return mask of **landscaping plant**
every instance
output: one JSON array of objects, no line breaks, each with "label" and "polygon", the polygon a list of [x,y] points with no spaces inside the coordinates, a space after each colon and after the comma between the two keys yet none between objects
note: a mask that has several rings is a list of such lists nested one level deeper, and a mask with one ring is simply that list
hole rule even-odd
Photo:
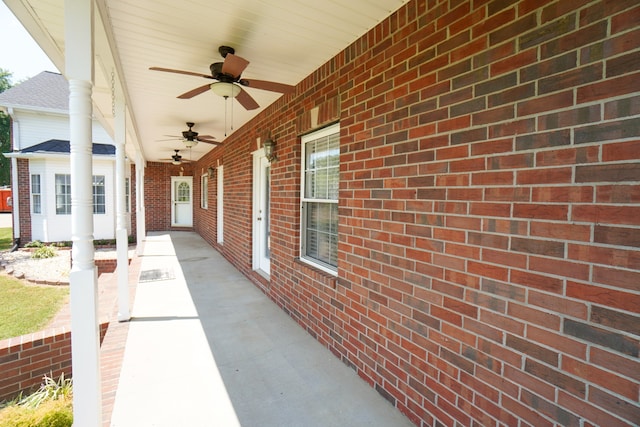
[{"label": "landscaping plant", "polygon": [[50,246],[43,246],[39,247],[33,252],[31,257],[35,259],[40,259],[51,258],[55,256],[56,256],[56,250],[54,247]]},{"label": "landscaping plant", "polygon": [[64,372],[57,381],[48,376],[44,377],[42,386],[35,392],[24,398],[20,397],[9,403],[0,409],[0,427],[71,427],[73,423],[72,398],[72,383],[70,379],[64,377]]}]

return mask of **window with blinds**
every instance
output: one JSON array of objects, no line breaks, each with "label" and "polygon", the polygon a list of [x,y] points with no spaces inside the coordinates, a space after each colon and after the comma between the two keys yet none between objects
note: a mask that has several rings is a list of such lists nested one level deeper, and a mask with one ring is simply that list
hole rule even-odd
[{"label": "window with blinds", "polygon": [[56,214],[61,215],[71,215],[71,176],[68,174],[55,174],[55,186],[56,208]]},{"label": "window with blinds", "polygon": [[106,204],[105,181],[105,176],[93,176],[93,214],[106,214]]},{"label": "window with blinds", "polygon": [[338,220],[339,164],[340,149],[339,144],[339,125],[336,124],[307,135],[302,138],[303,163],[302,190],[301,199],[302,207],[301,226],[301,259],[332,273],[337,272]]},{"label": "window with blinds", "polygon": [[32,209],[32,213],[37,214],[42,214],[41,193],[41,176],[38,174],[31,174],[31,199],[32,201],[31,205]]}]

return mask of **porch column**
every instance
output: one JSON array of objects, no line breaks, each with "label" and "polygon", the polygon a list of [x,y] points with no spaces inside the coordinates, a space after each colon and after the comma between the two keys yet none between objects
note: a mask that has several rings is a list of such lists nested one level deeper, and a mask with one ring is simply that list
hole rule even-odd
[{"label": "porch column", "polygon": [[99,336],[97,294],[97,272],[94,261],[93,230],[92,127],[93,33],[93,0],[64,0],[65,32],[65,74],[69,82],[70,157],[71,179],[72,268],[70,274],[72,353],[72,362],[74,386],[73,400],[74,426],[97,427],[101,425],[101,386],[99,358]]},{"label": "porch column", "polygon": [[126,125],[125,108],[125,103],[121,96],[116,96],[115,111],[115,136],[116,158],[116,238],[117,260],[118,298],[118,321],[130,321],[129,292],[128,276],[129,274],[128,251],[128,239],[126,221],[126,207],[125,170],[126,163],[125,154]]},{"label": "porch column", "polygon": [[146,236],[146,224],[144,200],[144,179],[145,161],[141,151],[136,152],[136,197],[136,218],[137,222],[136,226],[137,230],[137,253],[140,254],[142,250],[142,243]]}]

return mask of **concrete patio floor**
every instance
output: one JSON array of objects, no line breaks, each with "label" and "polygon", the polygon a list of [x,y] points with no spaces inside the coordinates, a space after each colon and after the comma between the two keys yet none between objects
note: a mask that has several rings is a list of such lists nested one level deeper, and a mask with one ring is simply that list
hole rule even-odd
[{"label": "concrete patio floor", "polygon": [[410,421],[302,329],[197,234],[191,232],[151,233],[144,242],[143,252],[134,263],[131,277],[139,271],[138,279],[132,289],[135,293],[131,322],[112,325],[102,349],[103,390],[107,400],[107,410],[103,413],[105,424],[115,427],[137,426],[262,426],[411,426]]}]

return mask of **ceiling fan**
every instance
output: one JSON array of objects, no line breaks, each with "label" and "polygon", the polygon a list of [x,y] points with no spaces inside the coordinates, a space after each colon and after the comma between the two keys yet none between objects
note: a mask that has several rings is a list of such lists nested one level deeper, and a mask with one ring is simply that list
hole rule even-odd
[{"label": "ceiling fan", "polygon": [[215,137],[210,135],[199,135],[199,133],[192,130],[192,128],[195,124],[192,122],[186,122],[187,127],[188,125],[188,130],[182,132],[182,136],[172,135],[165,135],[174,139],[182,140],[187,148],[191,148],[198,144],[198,142],[209,143],[209,144],[220,145],[222,142],[215,141]]},{"label": "ceiling fan", "polygon": [[210,74],[204,74],[188,71],[157,67],[149,67],[150,70],[189,75],[203,78],[217,80],[217,82],[207,84],[194,89],[178,96],[177,98],[184,99],[189,99],[195,96],[203,93],[210,89],[215,93],[226,98],[234,96],[245,109],[250,110],[260,108],[257,103],[242,87],[242,86],[255,88],[280,93],[289,93],[295,90],[294,86],[269,81],[252,79],[242,79],[241,75],[250,62],[245,59],[235,55],[235,49],[227,46],[220,46],[218,50],[221,55],[224,59],[224,62],[215,62],[210,65]]},{"label": "ceiling fan", "polygon": [[181,155],[179,153],[180,149],[175,149],[175,154],[170,157],[172,158],[168,159],[162,159],[170,162],[174,165],[179,165],[183,162],[190,162],[190,160],[183,159]]}]

